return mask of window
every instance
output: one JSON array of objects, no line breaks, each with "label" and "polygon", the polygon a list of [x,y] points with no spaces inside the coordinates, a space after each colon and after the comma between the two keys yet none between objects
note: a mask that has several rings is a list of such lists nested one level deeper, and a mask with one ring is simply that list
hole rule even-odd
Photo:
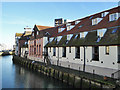
[{"label": "window", "polygon": [[37,55],[38,53],[38,44],[37,46]]},{"label": "window", "polygon": [[67,40],[70,40],[73,35],[74,34],[68,34],[67,36]]},{"label": "window", "polygon": [[50,53],[51,51],[51,46],[50,48]]},{"label": "window", "polygon": [[101,17],[105,17],[109,12],[103,12],[102,14],[101,12]]},{"label": "window", "polygon": [[81,32],[80,34],[80,38],[85,38],[88,32]]},{"label": "window", "polygon": [[92,25],[96,25],[97,24],[103,19],[101,18],[95,18],[93,19],[92,20]]},{"label": "window", "polygon": [[71,47],[69,47],[69,53],[71,53]]},{"label": "window", "polygon": [[82,21],[75,21],[75,24],[77,24]]},{"label": "window", "polygon": [[98,38],[96,42],[99,42],[104,35],[107,29],[105,28],[97,30],[97,34]]},{"label": "window", "polygon": [[62,36],[58,36],[57,38],[57,42],[59,42],[61,40]]},{"label": "window", "polygon": [[55,37],[51,37],[50,40],[51,43],[52,41],[54,38]]},{"label": "window", "polygon": [[59,26],[58,31],[59,32],[61,32],[61,28]]},{"label": "window", "polygon": [[97,18],[96,18],[92,20],[92,25],[96,25],[97,23]]},{"label": "window", "polygon": [[118,46],[118,63],[120,63],[120,46]]},{"label": "window", "polygon": [[114,21],[118,19],[118,13],[112,13],[114,14],[110,14],[109,17],[109,21]]},{"label": "window", "polygon": [[70,25],[68,26],[67,27],[67,31],[71,30],[70,29]]},{"label": "window", "polygon": [[94,47],[93,48],[93,60],[95,61],[99,61],[99,48],[100,47],[96,46]]},{"label": "window", "polygon": [[31,35],[34,36],[34,33]]},{"label": "window", "polygon": [[41,45],[39,45],[39,55],[41,52]]},{"label": "window", "polygon": [[109,54],[109,46],[107,46],[105,47],[106,53],[108,56]]},{"label": "window", "polygon": [[66,47],[63,47],[63,50],[62,57],[66,57]]},{"label": "window", "polygon": [[39,33],[39,31],[37,31],[37,36]]},{"label": "window", "polygon": [[75,58],[80,58],[80,47],[76,47],[75,50]]},{"label": "window", "polygon": [[53,56],[56,56],[56,47],[53,47]]}]

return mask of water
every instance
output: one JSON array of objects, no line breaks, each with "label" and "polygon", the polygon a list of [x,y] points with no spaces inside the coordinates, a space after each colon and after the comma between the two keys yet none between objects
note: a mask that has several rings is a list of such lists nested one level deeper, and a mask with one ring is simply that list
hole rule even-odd
[{"label": "water", "polygon": [[[37,73],[30,70],[26,68],[22,67],[19,65],[13,64],[12,60],[12,56],[0,56],[0,67],[2,62],[2,88],[67,88],[68,86],[68,85],[63,83],[60,81],[56,80],[52,78],[50,78],[40,73]],[[1,67],[0,70],[1,72]],[[0,80],[1,82],[1,78]]]}]

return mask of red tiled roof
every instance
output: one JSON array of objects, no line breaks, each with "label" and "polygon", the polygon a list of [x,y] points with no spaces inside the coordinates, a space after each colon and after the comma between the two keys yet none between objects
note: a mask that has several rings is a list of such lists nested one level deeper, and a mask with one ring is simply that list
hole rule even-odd
[{"label": "red tiled roof", "polygon": [[37,27],[39,31],[44,29],[51,28],[51,26],[46,26],[36,25],[36,27]]}]

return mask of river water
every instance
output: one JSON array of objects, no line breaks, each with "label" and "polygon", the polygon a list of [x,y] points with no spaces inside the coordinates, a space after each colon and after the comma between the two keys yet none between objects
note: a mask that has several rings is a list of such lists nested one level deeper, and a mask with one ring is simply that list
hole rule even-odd
[{"label": "river water", "polygon": [[12,56],[11,55],[9,56],[0,56],[0,75],[1,77],[1,73],[2,73],[2,77],[1,78],[0,76],[0,81],[3,81],[1,82],[0,83],[0,89],[2,85],[2,88],[56,88],[55,90],[58,88],[58,89],[61,88],[68,88],[69,86],[67,84],[63,83],[62,82],[46,76],[40,73],[37,73],[30,70],[24,67],[22,67],[19,65],[13,64],[12,60]]}]

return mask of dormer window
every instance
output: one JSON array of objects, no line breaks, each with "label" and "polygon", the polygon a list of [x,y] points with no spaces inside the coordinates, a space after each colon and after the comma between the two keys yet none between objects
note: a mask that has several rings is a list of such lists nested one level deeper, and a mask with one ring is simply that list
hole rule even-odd
[{"label": "dormer window", "polygon": [[77,24],[81,21],[75,21],[75,24]]},{"label": "dormer window", "polygon": [[70,40],[73,35],[74,34],[68,34],[67,36],[67,40]]},{"label": "dormer window", "polygon": [[58,31],[59,32],[61,32],[61,28],[59,26]]},{"label": "dormer window", "polygon": [[97,24],[103,19],[101,18],[95,18],[93,19],[92,20],[92,25],[96,25]]},{"label": "dormer window", "polygon": [[57,38],[57,42],[59,42],[61,40],[62,36],[58,36]]},{"label": "dormer window", "polygon": [[37,31],[37,36],[39,33],[39,31]]},{"label": "dormer window", "polygon": [[98,31],[97,29],[97,34],[98,38],[96,42],[99,42],[104,35],[106,31],[106,29],[99,29]]},{"label": "dormer window", "polygon": [[65,28],[59,27],[58,30],[58,32],[63,32],[61,31],[65,30]]},{"label": "dormer window", "polygon": [[52,41],[54,38],[55,37],[51,37],[49,40],[50,40],[51,43]]},{"label": "dormer window", "polygon": [[118,13],[112,13],[114,14],[110,14],[109,17],[109,21],[114,21],[118,19]]},{"label": "dormer window", "polygon": [[105,17],[109,12],[103,12],[102,14],[101,12],[101,17]]},{"label": "dormer window", "polygon": [[88,32],[81,32],[80,34],[80,38],[85,38]]},{"label": "dormer window", "polygon": [[75,25],[68,25],[67,27],[67,31],[71,30],[74,26]]},{"label": "dormer window", "polygon": [[103,29],[98,29],[97,32],[97,36],[102,37],[103,37],[107,29],[105,28]]},{"label": "dormer window", "polygon": [[71,30],[70,29],[70,25],[68,26],[67,27],[67,31]]}]

